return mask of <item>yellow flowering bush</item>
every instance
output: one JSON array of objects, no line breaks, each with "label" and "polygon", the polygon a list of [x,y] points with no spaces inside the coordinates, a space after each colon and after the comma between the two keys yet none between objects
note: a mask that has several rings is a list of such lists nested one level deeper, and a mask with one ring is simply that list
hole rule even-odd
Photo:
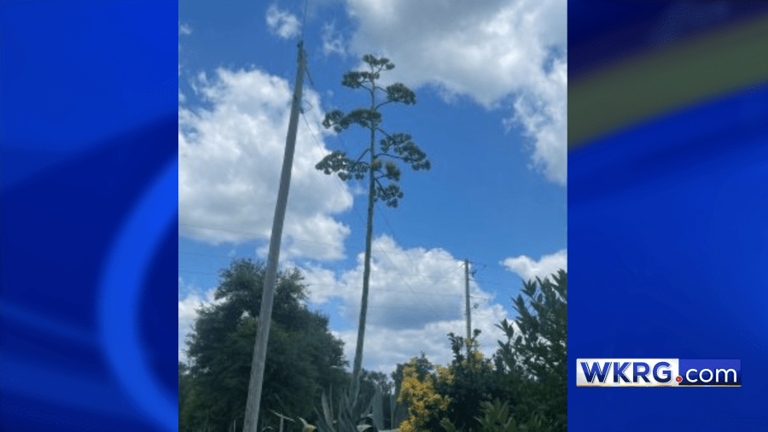
[{"label": "yellow flowering bush", "polygon": [[445,384],[449,385],[453,384],[454,379],[454,375],[450,367],[446,367],[436,366],[437,371],[438,375],[438,381]]},{"label": "yellow flowering bush", "polygon": [[442,375],[438,372],[439,377],[445,377],[438,380],[437,391],[449,398],[450,402],[446,411],[445,420],[456,426],[456,430],[463,430],[476,429],[476,417],[481,415],[480,403],[485,400],[504,397],[499,381],[500,374],[494,367],[494,363],[482,354],[478,340],[480,330],[475,330],[472,338],[466,338],[450,333],[449,338],[453,355],[453,359]]},{"label": "yellow flowering bush", "polygon": [[[425,374],[423,381],[419,379],[415,357],[403,369],[403,378],[397,402],[408,406],[408,418],[402,422],[399,428],[401,432],[425,432],[431,430],[437,424],[450,403],[450,399],[439,394],[435,389],[435,376],[431,374]],[[437,366],[439,379],[453,379],[449,371],[445,368]]]},{"label": "yellow flowering bush", "polygon": [[479,350],[480,347],[478,342],[474,339],[469,339],[464,341],[470,352],[470,354],[465,359],[460,361],[460,365],[464,368],[470,369],[471,370],[478,371],[482,368],[483,364],[490,365],[492,370],[492,366],[489,362],[484,362],[484,356]]}]

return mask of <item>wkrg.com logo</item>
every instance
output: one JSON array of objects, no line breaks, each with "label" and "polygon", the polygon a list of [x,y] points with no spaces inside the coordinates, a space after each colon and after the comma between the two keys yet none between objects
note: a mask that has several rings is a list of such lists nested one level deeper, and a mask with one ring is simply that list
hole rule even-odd
[{"label": "wkrg.com logo", "polygon": [[577,387],[741,387],[741,369],[740,360],[736,359],[602,359],[577,359]]}]

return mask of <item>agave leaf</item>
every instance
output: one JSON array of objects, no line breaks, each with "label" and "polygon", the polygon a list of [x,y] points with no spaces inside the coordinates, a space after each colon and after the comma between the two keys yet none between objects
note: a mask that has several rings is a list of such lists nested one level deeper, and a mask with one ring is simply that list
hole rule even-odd
[{"label": "agave leaf", "polygon": [[383,430],[384,426],[382,399],[382,392],[380,388],[376,385],[375,393],[373,397],[372,418],[373,424],[378,431]]},{"label": "agave leaf", "polygon": [[329,403],[328,400],[327,396],[325,392],[323,392],[322,395],[321,400],[323,412],[325,419],[328,423],[332,422],[334,418],[332,408]]},{"label": "agave leaf", "polygon": [[317,427],[308,423],[303,418],[299,417],[299,420],[302,422],[303,426],[302,432],[311,432],[317,429]]},{"label": "agave leaf", "polygon": [[320,418],[319,429],[323,432],[335,432],[336,429],[335,426],[336,421],[333,415],[333,406],[329,403],[327,395],[324,390],[321,396],[321,405],[322,413],[318,412],[318,417]]}]

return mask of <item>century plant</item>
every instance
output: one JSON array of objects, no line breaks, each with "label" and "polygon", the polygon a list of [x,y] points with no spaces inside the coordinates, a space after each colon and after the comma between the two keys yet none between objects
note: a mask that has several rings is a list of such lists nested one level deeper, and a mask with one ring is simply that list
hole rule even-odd
[{"label": "century plant", "polygon": [[[377,83],[381,72],[392,70],[395,66],[386,57],[379,58],[367,54],[362,58],[367,67],[367,71],[350,71],[345,73],[342,80],[342,85],[355,90],[360,89],[366,91],[370,102],[366,107],[356,108],[347,113],[337,110],[327,113],[323,122],[324,128],[331,128],[338,133],[355,125],[370,131],[370,143],[361,153],[351,157],[344,151],[335,151],[327,155],[315,167],[328,175],[335,174],[343,181],[368,179],[368,205],[362,298],[357,341],[352,378],[352,396],[356,398],[360,379],[369,287],[374,204],[380,200],[390,207],[396,207],[403,194],[399,186],[401,171],[398,165],[398,161],[410,166],[414,170],[427,170],[431,167],[426,155],[412,140],[411,135],[404,133],[389,133],[382,129],[382,116],[380,110],[383,106],[394,103],[413,105],[416,101],[415,93],[403,84],[397,83],[383,87]],[[377,136],[381,137],[378,148],[376,144]]]},{"label": "century plant", "polygon": [[[383,420],[381,410],[381,391],[380,387],[375,387],[375,391],[369,400],[362,400],[352,393],[352,388],[342,391],[335,406],[329,399],[324,391],[321,397],[321,411],[317,413],[319,420],[317,426],[318,432],[363,432],[372,426],[379,430],[383,429]],[[305,427],[303,432],[310,432],[307,427],[316,427],[308,424],[302,419]],[[375,409],[378,404],[379,409]],[[368,423],[370,420],[372,425]]]},{"label": "century plant", "polygon": [[[474,418],[480,426],[470,430],[477,430],[480,432],[545,432],[549,430],[549,427],[544,419],[538,414],[529,419],[526,423],[518,423],[511,414],[509,404],[498,399],[491,401],[484,401],[480,403],[482,412],[482,416]],[[443,418],[440,423],[446,432],[460,432],[463,430],[458,428],[447,418]]]}]

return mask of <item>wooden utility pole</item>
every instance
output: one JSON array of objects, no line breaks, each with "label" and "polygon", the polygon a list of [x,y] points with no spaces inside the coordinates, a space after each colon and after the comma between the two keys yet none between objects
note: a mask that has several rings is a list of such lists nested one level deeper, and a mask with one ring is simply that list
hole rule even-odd
[{"label": "wooden utility pole", "polygon": [[[467,335],[467,342],[472,338],[471,328],[470,301],[469,290],[469,262],[466,258],[464,262],[465,268],[465,286],[466,308]],[[468,347],[468,354],[469,352],[469,345]]]},{"label": "wooden utility pole", "polygon": [[271,316],[277,276],[279,255],[283,225],[287,203],[295,144],[305,68],[305,56],[302,39],[298,44],[298,68],[294,91],[285,151],[273,225],[271,235],[266,274],[259,317],[256,342],[254,349],[243,430],[245,432],[257,432],[259,413],[268,339],[271,321]]}]

